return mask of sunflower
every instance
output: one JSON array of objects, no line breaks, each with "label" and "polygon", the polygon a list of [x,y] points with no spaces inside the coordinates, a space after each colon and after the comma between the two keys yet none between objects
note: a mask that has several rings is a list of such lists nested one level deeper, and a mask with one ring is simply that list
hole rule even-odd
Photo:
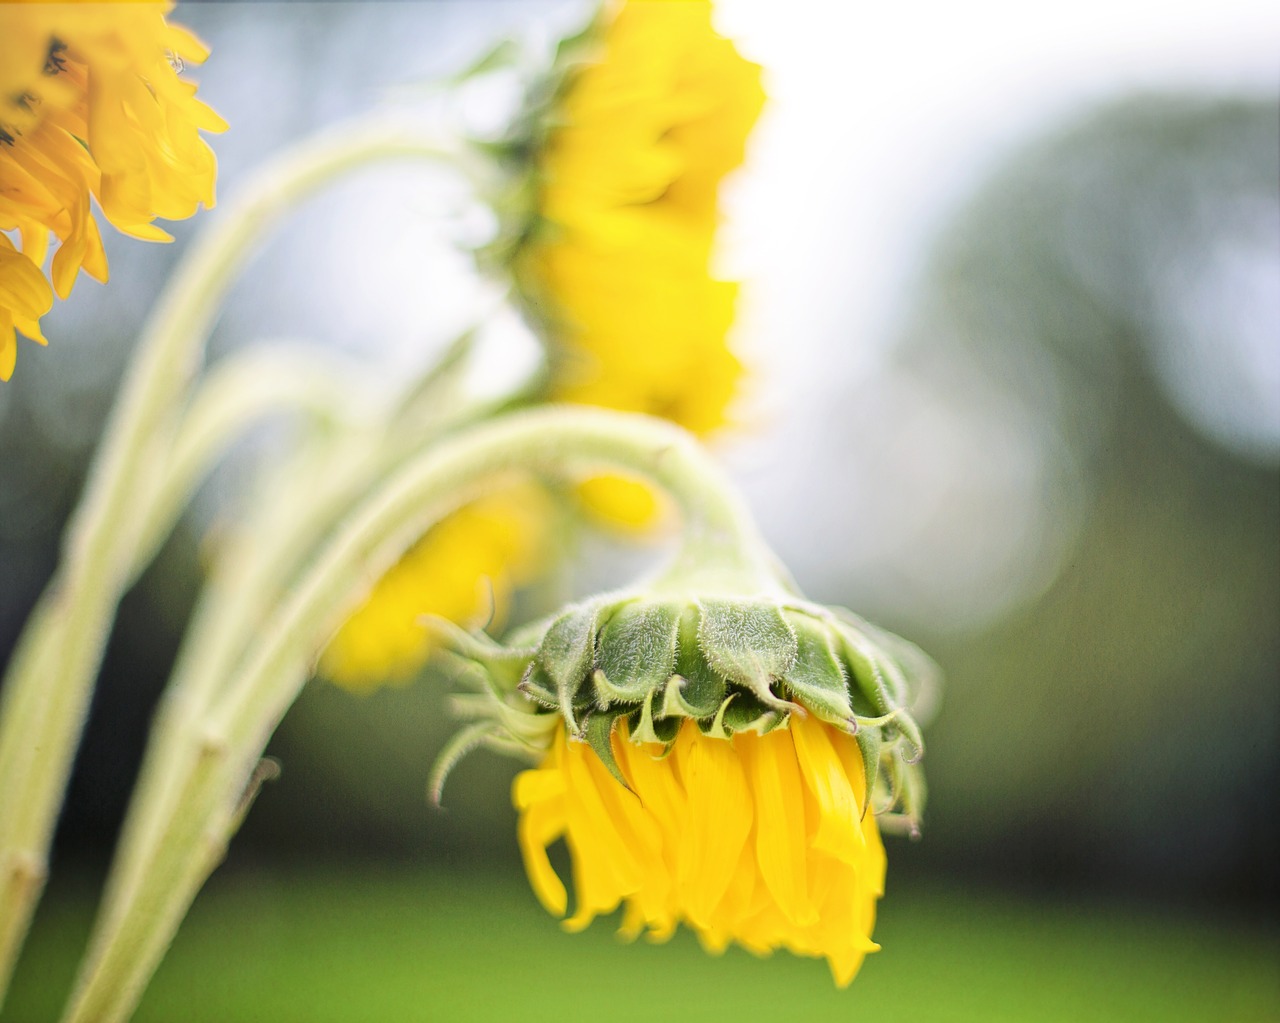
[{"label": "sunflower", "polygon": [[811,716],[793,716],[790,726],[759,735],[744,730],[726,740],[704,735],[693,721],[683,723],[668,754],[663,744],[629,742],[625,718],[614,729],[611,749],[627,785],[623,788],[587,743],[567,740],[562,727],[541,766],[518,774],[512,795],[520,816],[519,839],[530,881],[541,903],[561,917],[567,912],[567,891],[548,860],[546,846],[564,836],[573,859],[576,908],[564,926],[575,931],[623,904],[621,933],[665,941],[682,921],[692,928],[708,951],[719,953],[733,941],[760,955],[782,946],[799,955],[825,957],[839,986],[850,984],[867,953],[880,947],[870,939],[877,899],[883,894],[886,860],[874,814],[868,812],[863,757],[853,737]]},{"label": "sunflower", "polygon": [[563,838],[572,859],[575,906],[564,926],[574,931],[621,907],[621,934],[665,941],[682,922],[714,953],[734,942],[759,955],[778,948],[827,960],[838,985],[848,985],[875,944],[871,939],[877,902],[883,894],[886,864],[880,828],[917,832],[926,794],[922,770],[923,738],[912,710],[936,682],[937,667],[921,650],[842,609],[817,606],[795,595],[699,595],[696,575],[654,591],[619,592],[588,599],[513,635],[508,645],[456,630],[450,648],[469,668],[457,677],[476,692],[458,696],[454,708],[470,721],[440,756],[435,791],[459,757],[478,744],[538,760],[513,783],[519,842],[533,891],[550,913],[566,915],[569,895],[547,856],[548,847]]},{"label": "sunflower", "polygon": [[[49,268],[53,292],[67,298],[81,269],[102,282],[109,274],[101,236],[91,209],[92,196],[109,222],[125,234],[157,242],[171,237],[152,222],[158,217],[178,220],[214,203],[215,157],[198,132],[224,130],[227,124],[195,96],[195,86],[179,77],[184,64],[202,63],[208,50],[186,30],[164,20],[171,3],[85,4],[0,3],[0,231],[9,233],[0,254],[0,378],[9,379],[16,359],[16,331],[44,344],[37,320],[51,307],[52,295],[36,287],[31,271],[43,268],[52,236],[59,240]],[[10,233],[21,242],[20,251],[9,239]]]},{"label": "sunflower", "polygon": [[[744,369],[726,342],[737,299],[737,284],[713,278],[711,263],[719,218],[718,191],[724,177],[742,162],[746,140],[764,102],[760,67],[743,59],[731,42],[713,31],[710,3],[634,0],[607,8],[601,22],[568,50],[567,69],[532,141],[536,212],[515,255],[515,272],[527,304],[548,341],[553,365],[552,399],[646,413],[669,419],[701,435],[725,424]],[[653,500],[639,485],[612,481],[590,493],[590,504],[605,509],[610,519],[642,523],[652,516]]]}]

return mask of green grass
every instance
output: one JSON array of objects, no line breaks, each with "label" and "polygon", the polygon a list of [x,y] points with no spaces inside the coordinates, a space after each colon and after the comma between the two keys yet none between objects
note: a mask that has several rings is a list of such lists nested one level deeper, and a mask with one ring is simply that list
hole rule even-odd
[{"label": "green grass", "polygon": [[[199,899],[137,1013],[139,1023],[338,1023],[645,1021],[688,1019],[991,1023],[1038,1021],[1247,1023],[1280,1020],[1280,935],[1270,930],[1096,903],[1043,902],[952,890],[895,891],[883,905],[877,937],[883,945],[848,991],[835,990],[823,963],[780,954],[762,961],[734,949],[720,959],[705,955],[686,932],[667,945],[623,944],[603,920],[582,935],[568,936],[539,908],[517,875],[376,874],[355,867],[349,871],[217,877]],[[54,893],[40,916],[3,1019],[15,1023],[55,1020],[90,913],[88,899]]]}]

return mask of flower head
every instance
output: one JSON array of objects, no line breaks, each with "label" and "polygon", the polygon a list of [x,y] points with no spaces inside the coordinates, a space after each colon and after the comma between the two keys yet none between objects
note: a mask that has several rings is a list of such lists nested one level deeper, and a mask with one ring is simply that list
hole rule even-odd
[{"label": "flower head", "polygon": [[170,240],[153,220],[184,218],[214,202],[215,160],[199,131],[224,131],[226,123],[195,97],[195,86],[179,77],[184,63],[202,63],[208,52],[193,35],[163,18],[171,3],[142,2],[122,4],[0,3],[0,232],[14,232],[22,251],[9,244],[0,264],[0,378],[9,378],[16,354],[14,329],[43,344],[37,321],[50,304],[30,291],[31,270],[43,268],[51,236],[59,241],[50,269],[53,291],[65,299],[81,269],[103,282],[109,274],[101,237],[90,207],[94,197],[109,222],[126,234],[149,240]]},{"label": "flower head", "polygon": [[567,400],[659,415],[702,434],[722,424],[742,368],[726,344],[737,288],[712,278],[710,264],[718,219],[717,193],[722,178],[742,161],[745,141],[763,102],[759,67],[742,59],[731,42],[713,32],[710,3],[666,3],[641,0],[615,6],[568,74],[550,117],[551,125],[535,158],[539,185],[536,222],[518,260],[518,273],[560,348],[555,396]]},{"label": "flower head", "polygon": [[563,836],[573,856],[576,909],[565,925],[574,930],[623,905],[622,931],[663,940],[683,921],[715,952],[733,941],[761,954],[777,947],[827,959],[838,984],[848,984],[874,943],[869,938],[886,867],[878,827],[886,823],[914,831],[923,807],[922,740],[910,706],[934,672],[932,662],[915,647],[847,613],[792,599],[639,595],[603,597],[569,609],[505,647],[454,631],[456,653],[480,668],[483,696],[460,699],[459,709],[477,720],[445,755],[444,766],[475,742],[541,752],[541,765],[518,776],[514,789],[522,850],[534,891],[551,912],[565,914],[568,895],[546,856],[546,847]]},{"label": "flower head", "polygon": [[[718,193],[723,178],[742,162],[746,140],[763,104],[760,67],[743,59],[731,42],[713,31],[710,3],[634,1],[610,4],[589,31],[562,46],[549,102],[538,101],[515,147],[531,177],[522,188],[534,198],[515,220],[511,263],[527,309],[547,342],[552,368],[552,399],[657,415],[704,435],[725,424],[744,369],[726,340],[734,317],[738,285],[712,277],[711,265],[719,216]],[[613,521],[645,522],[653,516],[653,500],[643,488],[611,481],[587,497]]]}]

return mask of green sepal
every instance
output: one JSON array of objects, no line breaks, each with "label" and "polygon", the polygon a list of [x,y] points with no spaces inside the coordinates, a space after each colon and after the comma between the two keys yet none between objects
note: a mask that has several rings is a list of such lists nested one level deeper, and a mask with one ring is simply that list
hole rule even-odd
[{"label": "green sepal", "polygon": [[498,726],[492,721],[473,722],[453,735],[434,762],[428,785],[428,798],[432,805],[439,807],[446,781],[453,768],[461,758],[481,744],[498,730]]},{"label": "green sepal", "polygon": [[557,705],[570,731],[575,733],[579,730],[574,709],[579,686],[590,676],[594,663],[596,633],[600,616],[600,604],[594,603],[574,608],[554,621],[548,629],[538,650],[538,659],[550,680],[557,695]]},{"label": "green sepal", "polygon": [[779,711],[788,711],[793,705],[775,695],[771,687],[774,680],[783,678],[794,664],[797,653],[797,640],[794,632],[777,605],[744,600],[713,598],[698,601],[701,614],[698,632],[699,646],[711,669],[729,680],[750,690],[762,704]]},{"label": "green sepal", "polygon": [[698,721],[698,726],[703,734],[714,738],[726,740],[731,737],[731,733],[725,729],[724,719],[729,708],[741,693],[735,692],[728,695],[717,710],[713,718],[709,723]]},{"label": "green sepal", "polygon": [[866,781],[865,798],[862,810],[864,816],[871,803],[874,789],[878,778],[882,746],[880,731],[874,728],[861,728],[854,736],[862,757]]},{"label": "green sepal", "polygon": [[659,718],[654,721],[654,730],[658,741],[667,745],[669,751],[671,745],[675,740],[681,726],[681,721],[677,718]]},{"label": "green sepal", "polygon": [[914,749],[908,761],[915,762],[923,755],[924,745],[920,729],[906,707],[909,695],[907,682],[901,668],[872,641],[846,626],[841,628],[842,650],[850,667],[851,676],[861,692],[870,702],[880,716],[891,719],[892,724],[885,727],[896,728]]},{"label": "green sepal", "polygon": [[841,629],[845,656],[849,663],[850,673],[869,702],[883,718],[891,718],[883,726],[886,731],[896,729],[915,748],[909,762],[919,761],[924,753],[924,738],[906,706],[910,698],[909,687],[901,668],[873,641],[856,634],[849,629]]},{"label": "green sepal", "polygon": [[645,697],[638,715],[632,715],[635,719],[631,724],[629,731],[631,741],[638,742],[662,742],[657,733],[653,714],[653,706],[654,692],[650,691]]},{"label": "green sepal", "polygon": [[723,702],[710,722],[698,721],[699,726],[705,736],[721,739],[729,739],[734,733],[750,731],[763,735],[773,730],[788,719],[788,714],[775,711],[765,707],[749,693],[736,692],[730,694]]},{"label": "green sepal", "polygon": [[455,86],[463,84],[472,79],[494,71],[508,69],[516,66],[522,56],[521,46],[513,39],[508,37],[502,39],[462,69],[445,79],[445,84]]},{"label": "green sepal", "polygon": [[727,695],[727,682],[712,671],[701,651],[698,640],[699,613],[696,606],[687,606],[681,616],[675,676],[669,679],[663,693],[662,715],[701,718],[712,717]]},{"label": "green sepal", "polygon": [[783,680],[795,699],[820,719],[841,727],[848,727],[854,716],[853,708],[850,702],[845,668],[832,646],[830,631],[825,624],[805,615],[792,612],[787,616],[797,638],[798,649],[795,662]]},{"label": "green sepal", "polygon": [[527,665],[524,675],[517,687],[519,692],[545,709],[556,710],[560,709],[559,695],[553,682],[537,661],[530,661]]},{"label": "green sepal", "polygon": [[593,679],[598,704],[603,710],[616,703],[638,704],[666,683],[675,667],[681,605],[644,601],[624,605],[616,610],[604,625],[598,641],[598,664]]},{"label": "green sepal", "polygon": [[436,641],[436,645],[481,666],[486,677],[487,686],[499,695],[513,692],[523,680],[527,665],[536,652],[536,647],[509,647],[495,642],[485,634],[469,632],[448,619],[433,615],[425,615],[419,621]]},{"label": "green sepal", "polygon": [[622,773],[612,750],[611,737],[615,721],[615,715],[604,713],[592,713],[586,718],[580,738],[585,739],[600,760],[617,780],[630,791],[630,787]]}]

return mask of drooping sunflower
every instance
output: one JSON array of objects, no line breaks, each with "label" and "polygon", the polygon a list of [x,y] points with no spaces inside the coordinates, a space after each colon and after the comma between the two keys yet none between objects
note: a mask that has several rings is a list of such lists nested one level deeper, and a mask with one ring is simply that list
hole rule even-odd
[{"label": "drooping sunflower", "polygon": [[[744,59],[712,26],[710,2],[631,1],[607,6],[597,24],[566,50],[558,87],[532,128],[534,212],[514,256],[514,269],[526,303],[546,339],[553,368],[552,399],[647,413],[671,420],[702,436],[725,424],[744,369],[727,342],[739,289],[711,274],[722,180],[743,161],[746,140],[764,102],[760,67]],[[589,488],[589,499],[614,520],[645,522],[654,507],[644,488],[611,482]]]},{"label": "drooping sunflower", "polygon": [[43,344],[37,320],[51,307],[52,295],[36,286],[32,273],[43,268],[52,236],[59,241],[50,266],[52,290],[65,299],[81,270],[104,282],[109,269],[90,201],[95,198],[108,222],[128,235],[157,242],[170,237],[153,223],[156,218],[181,219],[214,202],[215,157],[198,132],[225,130],[225,121],[195,97],[196,87],[179,76],[184,65],[203,63],[208,51],[190,32],[165,20],[172,3],[0,3],[0,232],[7,232],[0,254],[0,379],[10,378],[16,357],[16,330]]},{"label": "drooping sunflower", "polygon": [[917,832],[924,806],[923,739],[914,714],[936,679],[936,665],[917,648],[846,611],[812,604],[791,593],[757,596],[679,594],[664,585],[660,591],[606,594],[563,609],[557,616],[518,632],[507,646],[457,631],[451,638],[454,654],[476,669],[459,675],[479,692],[457,698],[456,709],[471,721],[440,757],[438,780],[467,749],[481,743],[539,762],[514,780],[513,801],[520,814],[519,841],[533,890],[549,912],[568,914],[568,892],[548,859],[547,848],[563,837],[572,858],[574,909],[564,926],[575,931],[621,906],[623,935],[665,941],[682,922],[714,953],[734,942],[759,955],[778,948],[827,960],[838,985],[850,983],[867,953],[879,948],[870,937],[887,870],[880,828]]}]

